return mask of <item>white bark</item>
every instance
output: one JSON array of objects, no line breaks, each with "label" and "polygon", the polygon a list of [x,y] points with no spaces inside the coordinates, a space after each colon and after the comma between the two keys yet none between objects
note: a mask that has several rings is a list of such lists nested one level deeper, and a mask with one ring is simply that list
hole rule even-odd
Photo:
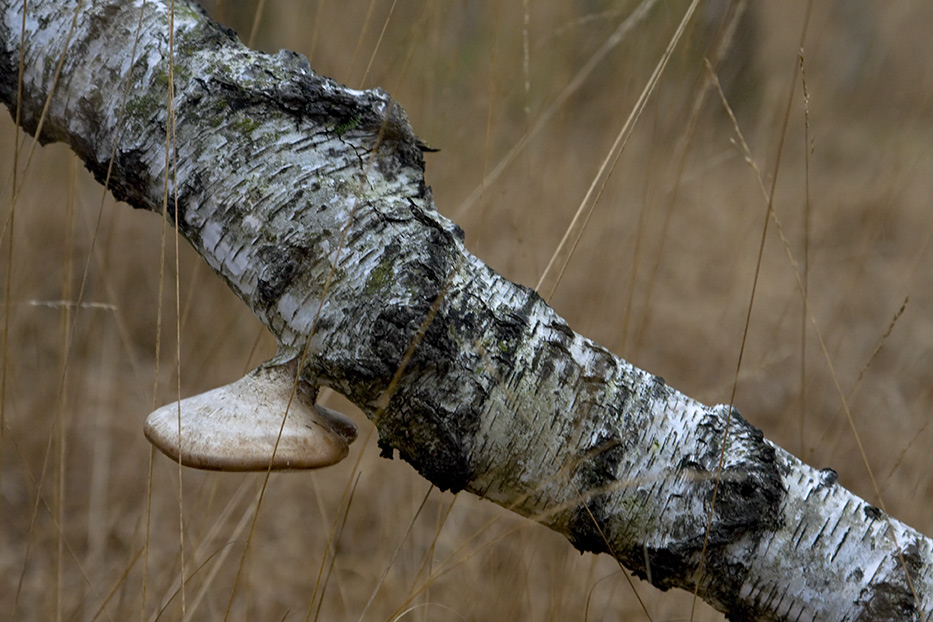
[{"label": "white bark", "polygon": [[[356,403],[377,426],[386,456],[394,451],[442,489],[470,491],[560,531],[580,550],[611,553],[636,574],[662,588],[699,586],[699,595],[735,620],[921,620],[933,613],[930,540],[840,487],[831,471],[817,471],[764,439],[761,432],[725,406],[706,407],[576,333],[532,291],[503,279],[465,249],[460,229],[437,212],[424,181],[421,147],[399,105],[382,91],[353,91],[314,74],[305,58],[285,51],[271,56],[251,51],[189,4],[176,2],[174,71],[177,163],[169,199],[177,188],[179,230],[290,352],[311,343],[303,374],[307,381],[332,387]],[[135,59],[131,58],[141,2],[100,1],[81,8],[71,40],[67,40],[76,2],[51,0],[27,5],[21,126],[34,134],[64,49],[64,62],[39,139],[67,142],[98,178],[104,180],[114,140],[117,147],[110,187],[116,197],[136,207],[161,212],[166,157],[168,21],[165,3],[148,1]],[[16,105],[22,2],[0,0],[0,97],[12,111]],[[129,92],[122,125],[120,104],[128,84]],[[705,559],[700,558],[711,510]],[[721,455],[723,468],[713,504]]]}]

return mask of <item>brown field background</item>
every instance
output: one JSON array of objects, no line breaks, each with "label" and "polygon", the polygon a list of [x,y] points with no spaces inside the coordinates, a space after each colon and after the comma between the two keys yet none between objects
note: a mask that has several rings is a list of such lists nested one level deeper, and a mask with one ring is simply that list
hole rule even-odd
[{"label": "brown field background", "polygon": [[[159,287],[162,226],[159,217],[114,203],[60,144],[39,149],[29,168],[8,235],[14,128],[5,113],[0,120],[4,226],[0,258],[9,303],[0,465],[0,613],[17,620],[180,620],[211,620],[223,618],[232,596],[230,620],[689,620],[692,598],[685,592],[662,593],[635,579],[633,589],[612,559],[579,554],[560,536],[475,497],[437,492],[402,462],[379,459],[368,421],[338,400],[362,429],[348,460],[326,471],[272,475],[251,532],[262,476],[183,471],[161,455],[153,452],[140,431],[147,412],[175,398],[175,282],[179,274],[181,392],[186,396],[234,380],[275,351],[269,335],[182,241],[176,267],[172,231],[167,232],[165,292]],[[812,464],[837,470],[842,484],[878,504],[818,339],[820,333],[888,511],[922,532],[933,535],[930,414],[933,403],[933,209],[933,100],[933,6],[925,2],[873,3],[817,1],[808,22],[802,58],[809,101],[806,114],[798,57],[805,2],[754,3],[719,74],[767,191],[777,173],[774,209],[805,283],[817,328],[803,320],[803,298],[774,221],[769,225],[736,399],[739,410],[771,439]],[[534,287],[688,4],[661,1],[598,65],[495,181],[482,180],[535,123],[635,7],[634,2],[542,1],[360,2],[268,1],[264,7],[254,46],[272,52],[284,47],[307,54],[316,70],[351,86],[384,87],[406,108],[418,136],[442,151],[427,155],[427,176],[439,208],[465,228],[470,249],[512,280]],[[767,204],[716,93],[704,99],[693,133],[687,130],[722,14],[701,6],[619,160],[552,301],[571,326],[707,404],[730,401]],[[247,40],[257,3],[218,1],[207,9]],[[156,396],[156,324],[160,307],[164,321]],[[694,620],[722,620],[701,602]],[[86,265],[87,277],[79,310],[57,301],[76,301]],[[185,590],[181,594],[180,521],[183,525]],[[782,125],[794,89],[782,150]],[[883,339],[908,295],[907,308]],[[463,203],[479,187],[481,200]]]}]

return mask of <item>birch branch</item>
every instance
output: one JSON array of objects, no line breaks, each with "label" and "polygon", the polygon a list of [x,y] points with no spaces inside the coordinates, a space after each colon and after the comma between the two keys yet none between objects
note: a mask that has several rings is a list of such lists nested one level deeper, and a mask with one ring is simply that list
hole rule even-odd
[{"label": "birch branch", "polygon": [[[530,289],[509,282],[467,251],[459,228],[437,212],[425,181],[422,148],[399,104],[382,90],[356,91],[314,73],[305,58],[285,50],[272,56],[254,52],[188,2],[175,2],[173,69],[168,68],[168,9],[165,2],[100,1],[79,8],[74,0],[29,1],[22,34],[23,2],[0,0],[0,97],[23,127],[42,142],[65,141],[103,183],[116,145],[109,190],[133,207],[161,213],[167,162],[171,164],[167,211],[179,231],[277,338],[281,354],[269,366],[301,364],[300,376],[306,387],[329,386],[359,406],[377,428],[384,456],[396,453],[442,490],[469,491],[560,532],[579,550],[611,554],[633,573],[659,587],[690,589],[734,620],[921,620],[931,615],[931,541],[838,485],[833,471],[813,469],[770,442],[732,408],[700,404],[578,334]],[[16,102],[20,52],[25,55],[22,98]],[[170,75],[174,83],[173,122],[167,112]],[[142,36],[134,48],[134,33],[143,8]],[[176,134],[166,158],[168,125]]]}]

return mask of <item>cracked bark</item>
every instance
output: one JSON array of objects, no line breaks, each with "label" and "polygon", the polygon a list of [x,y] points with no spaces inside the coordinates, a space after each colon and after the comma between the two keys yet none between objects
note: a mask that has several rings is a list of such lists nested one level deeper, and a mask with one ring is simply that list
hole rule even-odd
[{"label": "cracked bark", "polygon": [[[385,455],[396,453],[441,489],[472,492],[561,532],[581,551],[606,552],[661,589],[699,587],[700,596],[735,620],[921,620],[931,612],[931,541],[837,485],[833,472],[813,469],[768,441],[733,409],[701,404],[576,333],[533,291],[505,280],[466,250],[460,229],[437,212],[423,176],[422,148],[399,104],[381,90],[354,91],[315,74],[305,58],[287,51],[268,56],[246,49],[230,31],[208,20],[196,6],[177,2],[174,24],[175,152],[170,197],[176,189],[178,230],[272,332],[286,352],[309,346],[304,378],[333,388],[357,404],[376,425]],[[113,145],[117,146],[109,190],[131,206],[161,213],[166,158],[168,11],[162,2],[146,2],[141,41],[131,57],[141,2],[102,1],[78,10],[74,33],[68,38],[76,2],[29,2],[25,38],[21,41],[22,2],[0,0],[0,98],[15,111],[20,45],[25,50],[21,126],[35,135],[46,100],[52,93],[39,142],[66,141],[99,181],[105,178]],[[724,463],[712,513],[705,559],[701,555],[721,457]],[[51,88],[60,56],[65,61],[54,93]]]}]

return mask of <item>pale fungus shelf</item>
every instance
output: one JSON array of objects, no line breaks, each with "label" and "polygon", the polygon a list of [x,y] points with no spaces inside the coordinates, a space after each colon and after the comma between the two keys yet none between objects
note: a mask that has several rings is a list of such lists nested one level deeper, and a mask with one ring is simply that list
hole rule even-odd
[{"label": "pale fungus shelf", "polygon": [[148,416],[145,425],[145,436],[161,451],[184,466],[221,471],[301,470],[325,467],[340,461],[348,454],[348,446],[357,436],[356,426],[345,415],[314,404],[313,396],[302,380],[297,388],[294,369],[291,365],[261,366],[235,382],[161,407]]}]

